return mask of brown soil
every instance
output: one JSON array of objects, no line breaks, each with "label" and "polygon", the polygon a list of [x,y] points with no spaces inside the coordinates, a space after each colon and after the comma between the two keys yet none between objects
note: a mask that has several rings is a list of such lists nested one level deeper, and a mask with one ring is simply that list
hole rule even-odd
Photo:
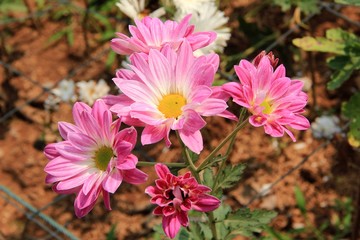
[{"label": "brown soil", "polygon": [[[60,139],[56,131],[58,121],[72,121],[70,104],[61,104],[59,110],[51,114],[43,110],[43,103],[47,96],[47,92],[27,105],[26,102],[41,94],[45,87],[52,86],[76,69],[72,77],[75,81],[105,78],[109,82],[118,62],[109,70],[105,68],[106,54],[84,67],[81,63],[87,61],[90,57],[84,57],[85,46],[80,24],[76,24],[74,45],[70,47],[64,40],[49,45],[48,40],[50,36],[64,27],[63,23],[43,18],[39,21],[40,30],[33,27],[31,21],[10,24],[2,27],[12,34],[1,36],[7,47],[7,54],[2,54],[2,60],[21,72],[21,75],[13,74],[1,65],[0,70],[0,112],[1,116],[15,108],[20,109],[2,124],[0,130],[0,183],[37,209],[44,207],[59,197],[51,188],[44,183],[45,176],[44,167],[47,161],[42,152],[44,145]],[[354,196],[357,190],[359,169],[355,167],[359,164],[359,152],[349,147],[344,138],[338,136],[315,154],[300,168],[274,186],[269,193],[253,202],[250,207],[276,210],[279,214],[272,223],[273,227],[281,232],[304,225],[305,220],[296,205],[293,188],[298,185],[305,195],[309,221],[316,226],[320,226],[325,220],[332,219],[335,213],[331,210],[336,200]],[[324,142],[322,140],[313,139],[310,129],[304,133],[296,132],[297,142],[293,144],[288,137],[275,139],[265,135],[262,129],[255,129],[248,126],[239,133],[230,159],[230,163],[246,162],[248,166],[243,179],[236,187],[226,191],[225,200],[235,209],[245,205],[268,184],[272,183],[292,168]],[[115,224],[117,239],[148,239],[153,226],[162,221],[151,214],[152,208],[148,197],[144,193],[145,187],[152,184],[155,178],[154,170],[150,167],[141,168],[150,175],[148,182],[139,186],[123,184],[111,200],[113,211],[106,212],[100,200],[92,212],[82,219],[76,219],[73,210],[74,196],[68,196],[46,208],[43,212],[51,217],[81,239],[103,239]],[[49,235],[42,228],[26,218],[20,205],[13,205],[14,201],[0,191],[0,239],[39,239]],[[339,112],[340,102],[347,98],[339,92],[348,90],[349,86],[336,92],[328,92],[325,87],[328,78],[324,54],[303,54],[304,60],[314,57],[315,67],[314,87],[308,92],[310,98],[307,114],[312,121],[316,115],[313,96],[316,96],[316,109]],[[179,162],[180,149],[175,136],[171,136],[173,145],[169,150],[161,143],[141,148],[136,153],[141,161],[146,161],[149,157],[161,162]],[[211,148],[215,147],[232,129],[235,124],[220,118],[207,118],[208,125],[203,131],[207,148],[199,158],[204,158]],[[322,36],[327,28],[339,27],[359,33],[359,29],[355,29],[349,23],[326,12],[314,18],[307,24],[315,36]],[[226,6],[226,14],[238,14],[253,6],[255,1],[233,1],[233,6]],[[90,40],[91,50],[89,56],[94,57],[109,49],[109,43],[101,44]],[[355,21],[359,21],[359,8],[343,8],[341,12]],[[300,68],[310,79],[309,66],[295,67]],[[306,30],[302,29],[287,39],[290,43],[293,36],[306,34]],[[239,37],[230,42],[242,41],[243,36],[234,34]],[[232,19],[231,26],[238,26],[236,19]],[[278,26],[273,20],[270,24],[273,29]],[[96,33],[90,33],[89,39],[96,37]],[[327,237],[331,237],[332,232],[327,232]],[[266,18],[277,18],[275,14]],[[288,17],[283,14],[281,21]],[[36,84],[27,79],[33,79]],[[230,44],[230,49],[235,47]]]}]

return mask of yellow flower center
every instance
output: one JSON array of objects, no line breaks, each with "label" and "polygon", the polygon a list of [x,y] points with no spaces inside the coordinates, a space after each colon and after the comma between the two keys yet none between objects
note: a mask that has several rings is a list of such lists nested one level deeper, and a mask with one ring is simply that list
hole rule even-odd
[{"label": "yellow flower center", "polygon": [[104,171],[106,170],[109,163],[111,159],[114,155],[112,148],[105,146],[100,147],[95,153],[95,157],[94,158],[96,167],[101,170]]},{"label": "yellow flower center", "polygon": [[272,108],[268,101],[265,100],[259,105],[265,108],[264,109],[262,112],[265,114],[270,114],[272,112]]},{"label": "yellow flower center", "polygon": [[179,117],[182,113],[182,112],[181,108],[186,104],[186,100],[182,95],[176,94],[171,94],[164,96],[162,100],[160,102],[158,106],[159,111],[163,113],[164,114],[166,118],[175,118]]}]

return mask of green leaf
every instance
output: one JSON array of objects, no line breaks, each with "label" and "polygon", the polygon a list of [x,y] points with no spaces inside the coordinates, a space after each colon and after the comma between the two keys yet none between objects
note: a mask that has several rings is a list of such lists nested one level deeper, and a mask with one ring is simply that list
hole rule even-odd
[{"label": "green leaf", "polygon": [[47,42],[49,43],[47,44],[51,44],[58,41],[67,34],[67,30],[65,29],[63,29],[59,31],[54,34],[48,38]]},{"label": "green leaf", "polygon": [[357,36],[349,32],[345,31],[340,28],[334,28],[326,31],[326,38],[332,41],[343,42],[349,42],[358,40]]},{"label": "green leaf", "polygon": [[351,61],[349,56],[335,56],[327,59],[327,63],[329,67],[335,70],[339,70],[343,69],[348,62]]},{"label": "green leaf", "polygon": [[348,102],[343,104],[342,108],[342,112],[350,121],[350,129],[349,134],[353,137],[355,141],[360,141],[360,92],[357,92],[350,98]]},{"label": "green leaf", "polygon": [[220,222],[227,218],[227,216],[231,211],[231,210],[230,206],[224,203],[222,203],[217,209],[213,211],[215,221],[218,222]]},{"label": "green leaf", "polygon": [[219,173],[218,183],[215,183],[217,189],[225,189],[233,187],[234,185],[238,183],[245,169],[246,165],[244,164],[237,164],[239,165],[230,166],[232,165],[228,165]]},{"label": "green leaf", "polygon": [[295,197],[297,205],[299,208],[301,212],[305,217],[306,214],[306,201],[304,196],[303,193],[299,187],[300,186],[295,186],[294,193],[295,193]]},{"label": "green leaf", "polygon": [[240,235],[250,237],[254,236],[253,232],[254,233],[260,233],[265,227],[277,214],[277,213],[273,211],[263,210],[258,209],[251,211],[247,208],[242,208],[233,213],[230,213],[224,221],[225,226],[227,226],[230,230],[230,234],[235,236],[236,235]]},{"label": "green leaf", "polygon": [[213,187],[214,183],[214,174],[212,168],[206,168],[203,172],[203,184],[211,188]]},{"label": "green leaf", "polygon": [[318,3],[320,1],[316,0],[299,0],[301,1],[297,1],[296,5],[297,4],[301,11],[305,13],[305,15],[314,14],[316,14],[320,12],[319,6]]},{"label": "green leaf", "polygon": [[27,9],[23,2],[24,1],[12,0],[6,0],[4,1],[0,1],[0,13],[8,14],[9,13],[18,12],[22,12],[22,13],[27,11]]},{"label": "green leaf", "polygon": [[330,82],[327,83],[327,87],[329,90],[333,90],[339,88],[345,81],[349,79],[352,74],[354,69],[354,65],[351,63],[347,63],[342,70],[339,70],[333,73],[330,78],[331,78]]},{"label": "green leaf", "polygon": [[281,7],[281,10],[284,12],[290,9],[292,4],[291,0],[273,0],[273,3]]},{"label": "green leaf", "polygon": [[67,31],[66,37],[67,35],[67,41],[70,46],[73,46],[74,42],[74,32],[72,28],[70,26]]},{"label": "green leaf", "polygon": [[360,2],[357,0],[335,0],[336,3],[345,4],[351,5],[360,6]]},{"label": "green leaf", "polygon": [[306,51],[313,51],[328,52],[343,55],[345,55],[345,44],[343,43],[332,41],[322,37],[315,38],[311,37],[302,37],[304,38],[299,38],[293,39],[293,44],[298,47]]},{"label": "green leaf", "polygon": [[286,240],[291,240],[293,239],[289,236],[281,233],[268,226],[266,226],[265,225],[264,230],[271,236],[268,239]]},{"label": "green leaf", "polygon": [[195,222],[191,222],[190,226],[189,226],[191,238],[193,240],[200,240],[204,239],[204,237],[202,233],[201,234],[201,229],[199,225]]},{"label": "green leaf", "polygon": [[198,222],[192,221],[189,227],[190,230],[189,235],[190,233],[190,237],[189,239],[195,240],[212,239],[212,234],[211,230],[209,226],[201,222]]},{"label": "green leaf", "polygon": [[105,65],[108,70],[112,65],[114,62],[116,58],[116,53],[114,51],[110,51],[106,60]]},{"label": "green leaf", "polygon": [[201,234],[205,237],[202,239],[212,239],[212,232],[209,226],[210,225],[207,225],[201,222],[197,223],[199,224],[201,232],[203,233]]},{"label": "green leaf", "polygon": [[217,163],[224,161],[226,161],[227,157],[223,156],[220,153],[218,156],[214,157],[208,161],[206,165],[202,166],[201,170],[202,169],[208,168],[213,166],[217,166]]},{"label": "green leaf", "polygon": [[117,239],[115,229],[116,231],[116,225],[112,225],[110,230],[106,235],[106,240],[115,240]]}]

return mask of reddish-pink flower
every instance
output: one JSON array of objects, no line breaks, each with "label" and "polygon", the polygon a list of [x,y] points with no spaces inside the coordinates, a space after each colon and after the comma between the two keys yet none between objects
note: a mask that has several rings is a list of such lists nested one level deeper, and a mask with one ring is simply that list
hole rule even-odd
[{"label": "reddish-pink flower", "polygon": [[154,210],[154,215],[162,215],[163,217],[162,223],[165,234],[170,238],[174,238],[180,229],[181,226],[187,227],[189,225],[188,212],[190,210],[194,210],[204,212],[213,211],[220,205],[220,201],[216,197],[206,194],[212,190],[209,187],[199,184],[194,177],[192,177],[190,172],[188,172],[182,176],[176,176],[170,173],[168,167],[162,164],[156,164],[155,169],[160,179],[155,180],[156,186],[148,186],[145,191],[151,198],[151,203],[159,205]]},{"label": "reddish-pink flower", "polygon": [[122,33],[117,33],[118,38],[112,39],[111,44],[112,49],[116,52],[123,55],[130,55],[135,52],[149,53],[150,49],[156,49],[161,50],[165,45],[169,45],[172,49],[177,50],[185,38],[189,42],[193,52],[198,49],[210,45],[216,38],[216,32],[198,32],[194,33],[194,25],[189,25],[189,21],[192,15],[186,15],[179,23],[169,20],[163,23],[159,18],[144,17],[141,21],[135,19],[136,26],[129,26],[129,30],[132,35],[130,38]]},{"label": "reddish-pink flower", "polygon": [[111,113],[107,108],[103,100],[97,100],[92,108],[81,102],[75,103],[73,110],[73,114],[75,125],[64,122],[59,122],[59,130],[61,135],[65,141],[54,143],[47,145],[44,152],[49,161],[45,168],[47,174],[46,183],[56,183],[53,187],[55,192],[67,194],[74,193],[77,195],[74,203],[75,212],[78,217],[83,217],[93,208],[101,192],[103,194],[104,202],[107,209],[111,211],[110,202],[110,193],[114,193],[123,181],[133,184],[139,184],[145,182],[147,178],[146,174],[136,168],[138,160],[136,156],[131,153],[136,143],[137,134],[135,129],[132,127],[119,131],[120,125],[120,119],[113,122]]},{"label": "reddish-pink flower", "polygon": [[108,104],[113,106],[109,109],[118,114],[124,122],[130,125],[140,125],[145,126],[141,138],[142,144],[151,144],[165,139],[166,146],[170,146],[169,134],[170,130],[177,130],[181,139],[187,147],[194,152],[199,153],[203,148],[203,141],[200,131],[206,124],[202,117],[218,115],[235,119],[233,115],[226,111],[227,106],[226,101],[220,96],[219,89],[211,86],[219,63],[218,55],[212,54],[195,58],[190,45],[185,39],[177,52],[167,46],[161,50],[151,49],[149,54],[134,53],[130,58],[131,63],[130,68],[117,71],[116,76],[113,80],[123,93],[119,96],[105,98]]},{"label": "reddish-pink flower", "polygon": [[263,126],[266,133],[274,137],[280,137],[287,133],[293,141],[297,141],[287,126],[298,130],[305,130],[310,127],[310,123],[302,114],[307,103],[307,97],[306,93],[302,92],[303,82],[296,80],[292,80],[285,76],[286,71],[283,65],[278,66],[274,71],[273,65],[276,65],[277,60],[271,55],[260,54],[252,64],[245,60],[241,60],[239,65],[234,68],[241,83],[228,83],[223,85],[223,89],[229,93],[233,98],[234,102],[248,109],[252,114],[249,121],[253,126],[258,127]]}]

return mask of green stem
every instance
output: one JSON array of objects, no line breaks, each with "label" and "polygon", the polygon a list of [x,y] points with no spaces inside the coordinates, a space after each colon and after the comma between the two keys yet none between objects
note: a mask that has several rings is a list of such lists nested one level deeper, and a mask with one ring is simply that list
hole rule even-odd
[{"label": "green stem", "polygon": [[227,142],[235,137],[238,131],[242,129],[247,123],[248,122],[247,120],[249,119],[245,119],[244,121],[237,125],[237,127],[224,139],[222,141],[205,159],[202,163],[197,169],[198,173],[199,172],[205,168],[210,160],[214,158],[214,157],[217,153]]},{"label": "green stem", "polygon": [[[226,160],[230,154],[236,139],[236,133],[231,139],[228,147],[224,156],[224,160],[222,161],[220,166],[218,169],[213,186],[212,187],[212,191],[215,192],[217,191],[217,184],[220,174],[219,174],[223,169],[225,166]],[[239,115],[239,120],[236,126],[236,127],[240,125],[244,120],[246,116],[247,110],[246,108],[242,108]]]},{"label": "green stem", "polygon": [[[179,167],[184,168],[188,166],[184,163],[164,163],[166,162],[162,163],[163,164],[170,167]],[[158,163],[156,162],[150,162],[138,161],[137,166],[153,166]]]},{"label": "green stem", "polygon": [[213,211],[211,211],[207,213],[209,219],[210,227],[212,232],[213,238],[214,240],[218,240],[216,226],[215,220],[214,216]]},{"label": "green stem", "polygon": [[182,154],[184,159],[186,163],[186,167],[188,167],[192,173],[192,174],[200,184],[200,178],[197,169],[192,160],[188,149],[182,141],[179,135],[178,131],[176,131],[176,135],[180,143],[182,150]]}]

